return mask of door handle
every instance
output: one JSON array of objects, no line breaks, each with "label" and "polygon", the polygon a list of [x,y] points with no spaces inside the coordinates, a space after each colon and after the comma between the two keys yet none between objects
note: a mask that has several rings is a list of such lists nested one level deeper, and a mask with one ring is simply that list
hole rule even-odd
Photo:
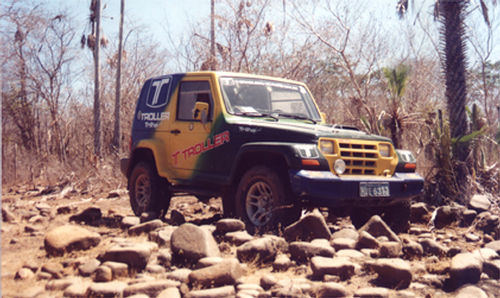
[{"label": "door handle", "polygon": [[172,130],[169,132],[175,135],[179,134],[182,132],[178,129],[173,129],[175,130]]}]

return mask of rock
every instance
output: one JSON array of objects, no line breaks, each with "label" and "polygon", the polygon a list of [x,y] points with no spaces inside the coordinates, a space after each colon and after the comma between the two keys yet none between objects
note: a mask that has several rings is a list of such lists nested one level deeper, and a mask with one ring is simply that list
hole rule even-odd
[{"label": "rock", "polygon": [[21,268],[16,272],[15,279],[26,280],[31,279],[35,277],[35,273],[30,269],[26,268]]},{"label": "rock", "polygon": [[126,195],[128,191],[125,189],[117,189],[110,191],[107,196],[108,199],[113,198],[118,198],[122,195]]},{"label": "rock", "polygon": [[89,231],[81,227],[73,225],[66,225],[57,227],[47,232],[44,241],[44,246],[48,255],[60,255],[75,250],[85,250],[91,247],[98,245],[101,239],[99,234]]},{"label": "rock", "polygon": [[378,215],[373,215],[370,219],[366,224],[361,227],[358,231],[360,234],[364,231],[375,237],[385,236],[386,237],[390,240],[400,242],[400,239]]},{"label": "rock", "polygon": [[200,259],[196,265],[196,268],[199,269],[211,266],[222,262],[223,260],[224,262],[224,258],[220,257],[208,257]]},{"label": "rock", "polygon": [[467,283],[475,284],[479,281],[482,270],[482,262],[471,253],[460,253],[452,258],[451,262],[451,266],[449,270],[450,278],[450,282],[453,287],[457,288]]},{"label": "rock", "polygon": [[477,242],[481,240],[481,238],[473,233],[467,233],[465,236],[466,241],[469,242]]},{"label": "rock", "polygon": [[366,258],[366,255],[363,253],[357,250],[349,249],[343,249],[336,252],[335,257],[342,257],[347,258],[353,260],[357,260]]},{"label": "rock", "polygon": [[330,246],[328,242],[319,244],[307,242],[292,242],[289,246],[289,252],[292,259],[300,263],[305,262],[311,258],[315,256],[332,257],[334,256],[335,250]]},{"label": "rock", "polygon": [[331,241],[331,246],[336,250],[349,249],[353,249],[356,247],[357,241],[353,239],[349,238],[333,238]]},{"label": "rock", "polygon": [[469,285],[461,288],[456,291],[454,297],[457,298],[468,298],[472,297],[477,298],[488,298],[488,295],[480,288],[475,286]]},{"label": "rock", "polygon": [[[45,290],[43,286],[31,286],[31,287],[17,290],[15,295],[11,295],[14,297],[24,298],[24,297],[28,298],[39,297],[45,292]],[[7,296],[6,294],[2,293],[3,295]],[[3,288],[2,291],[3,293]]]},{"label": "rock", "polygon": [[113,278],[113,273],[111,268],[106,266],[100,266],[96,269],[94,279],[95,282],[108,282],[112,280]]},{"label": "rock", "polygon": [[473,222],[477,215],[477,213],[475,210],[467,209],[462,214],[461,221],[460,225],[464,227],[469,227]]},{"label": "rock", "polygon": [[181,282],[166,279],[164,280],[158,280],[143,282],[136,283],[128,286],[123,290],[123,296],[126,297],[139,294],[144,294],[150,297],[156,297],[159,293],[168,288],[176,288],[180,286]]},{"label": "rock", "polygon": [[464,252],[462,248],[460,247],[450,247],[447,252],[446,255],[451,258],[452,257],[453,257],[458,254]]},{"label": "rock", "polygon": [[354,275],[355,265],[349,259],[341,257],[331,258],[316,256],[311,259],[311,268],[313,272],[313,276],[317,279],[322,279],[325,274],[335,275],[340,276],[340,278],[344,280],[348,279]]},{"label": "rock", "polygon": [[359,237],[359,233],[354,229],[348,228],[344,228],[332,234],[331,239],[336,239],[340,238],[345,239],[351,239],[356,241]]},{"label": "rock", "polygon": [[178,288],[174,287],[170,287],[172,288],[168,288],[160,292],[156,298],[181,298],[181,294]]},{"label": "rock", "polygon": [[493,241],[485,245],[486,248],[489,248],[497,252],[497,254],[500,254],[500,240],[495,240],[497,241]]},{"label": "rock", "polygon": [[427,223],[429,220],[429,211],[426,203],[420,202],[419,203],[415,203],[410,206],[410,221],[413,223]]},{"label": "rock", "polygon": [[236,284],[236,280],[243,276],[245,274],[245,270],[239,262],[235,259],[228,259],[216,264],[211,266],[196,270],[192,271],[189,275],[189,280],[191,284],[195,285],[199,285],[203,287],[215,286],[232,285]]},{"label": "rock", "polygon": [[172,257],[170,250],[166,249],[161,249],[158,253],[157,259],[160,265],[165,266],[163,267],[168,267],[171,265]]},{"label": "rock", "polygon": [[236,294],[234,286],[223,286],[225,287],[220,287],[216,288],[201,290],[195,290],[190,292],[186,294],[185,298],[209,298],[230,297],[234,297]]},{"label": "rock", "polygon": [[411,282],[412,278],[412,274],[410,264],[406,261],[396,258],[387,258],[383,259],[379,259],[369,265],[378,275],[377,283],[385,287],[395,288],[399,289],[403,289],[408,288]]},{"label": "rock", "polygon": [[427,255],[442,256],[446,255],[446,247],[443,246],[434,240],[426,238],[422,239],[417,240],[422,246],[425,254]]},{"label": "rock", "polygon": [[389,290],[385,288],[375,287],[371,287],[367,288],[362,288],[355,291],[354,296],[354,297],[365,298],[386,298],[390,296],[390,292]]},{"label": "rock", "polygon": [[155,230],[165,225],[160,219],[154,219],[156,220],[149,221],[130,227],[128,230],[129,235],[138,235],[142,233],[147,233],[151,231]]},{"label": "rock", "polygon": [[439,207],[433,212],[431,221],[432,221],[433,226],[439,229],[452,224],[453,223],[459,218],[459,214],[463,212],[464,211],[460,212],[463,208],[457,207],[446,206],[443,206]]},{"label": "rock", "polygon": [[399,257],[402,251],[402,245],[400,242],[390,241],[389,242],[385,242],[381,243],[379,250],[379,253],[380,257],[385,258],[395,258]]},{"label": "rock", "polygon": [[75,278],[67,278],[65,279],[53,280],[48,282],[45,287],[47,291],[63,291],[70,286],[76,282],[81,282],[81,281]]},{"label": "rock", "polygon": [[418,282],[419,282],[425,285],[431,286],[435,288],[442,288],[443,286],[444,279],[443,278],[441,275],[431,274],[424,274],[423,276],[419,277]]},{"label": "rock", "polygon": [[125,263],[129,266],[129,268],[141,271],[145,268],[148,262],[151,255],[151,246],[146,243],[138,243],[136,244],[131,244],[127,246],[122,246],[118,245],[111,248],[104,253],[100,258],[101,262],[110,261]]},{"label": "rock", "polygon": [[356,244],[356,248],[360,249],[365,248],[370,248],[375,249],[379,247],[379,241],[374,237],[372,235],[365,231],[360,231],[358,240]]},{"label": "rock", "polygon": [[237,231],[235,232],[229,232],[224,235],[224,240],[238,246],[254,239],[255,238],[246,231]]},{"label": "rock", "polygon": [[80,282],[75,282],[67,287],[64,291],[63,296],[66,297],[87,297],[87,296],[89,285],[88,283],[79,281]]},{"label": "rock", "polygon": [[107,261],[102,264],[102,265],[110,268],[112,272],[112,277],[114,278],[127,277],[128,275],[128,265],[125,263],[109,261]]},{"label": "rock", "polygon": [[326,283],[322,283],[315,288],[314,292],[316,293],[316,297],[346,297],[349,295],[347,290],[342,284],[333,282],[324,282]]},{"label": "rock", "polygon": [[414,241],[410,240],[404,244],[402,249],[405,257],[406,259],[410,259],[419,258],[423,255],[424,251],[422,245]]},{"label": "rock", "polygon": [[483,263],[483,272],[487,274],[491,279],[495,279],[496,280],[500,279],[500,259],[495,259],[497,260],[489,260]]},{"label": "rock", "polygon": [[146,272],[153,274],[158,274],[165,273],[165,271],[166,271],[164,267],[158,264],[148,264],[145,269]]},{"label": "rock", "polygon": [[124,289],[127,287],[127,283],[119,281],[111,281],[113,282],[93,283],[88,287],[88,296],[93,297],[122,297]]},{"label": "rock", "polygon": [[100,209],[95,207],[90,207],[78,214],[70,217],[70,221],[74,221],[78,223],[84,223],[88,225],[97,225],[98,223],[102,218],[102,213]]},{"label": "rock", "polygon": [[276,277],[274,275],[270,274],[264,274],[260,279],[260,285],[264,290],[268,290],[272,287],[278,283],[278,281]]},{"label": "rock", "polygon": [[186,283],[186,285],[189,281],[189,275],[192,271],[192,270],[185,268],[180,268],[166,274],[166,276],[168,279],[178,281],[182,283]]},{"label": "rock", "polygon": [[95,259],[91,259],[83,263],[78,266],[78,271],[81,276],[86,277],[92,275],[99,266],[101,263],[99,260]]},{"label": "rock", "polygon": [[219,234],[225,234],[229,232],[233,232],[246,230],[245,229],[245,224],[242,220],[236,219],[225,218],[220,220],[216,223],[216,228],[215,232]]},{"label": "rock", "polygon": [[294,266],[294,262],[285,254],[279,254],[276,258],[273,264],[273,270],[276,271],[285,271],[289,269],[290,267]]},{"label": "rock", "polygon": [[41,268],[41,272],[44,272],[49,274],[54,278],[61,278],[63,275],[63,267],[60,263],[56,262],[45,263]]},{"label": "rock", "polygon": [[191,263],[195,263],[200,259],[204,257],[217,257],[221,255],[217,243],[211,234],[206,230],[192,224],[186,223],[177,228],[172,234],[171,239],[171,247],[174,258],[181,262],[185,260]]},{"label": "rock", "polygon": [[16,216],[4,206],[2,206],[1,209],[2,220],[3,222],[12,223],[17,221],[18,220]]},{"label": "rock", "polygon": [[151,231],[148,236],[150,241],[156,242],[159,246],[164,247],[170,247],[171,237],[172,233],[178,228],[176,227],[170,226],[166,226],[158,230],[152,231]]},{"label": "rock", "polygon": [[278,243],[271,238],[259,238],[247,242],[243,244],[237,248],[237,256],[240,262],[256,262],[260,263],[265,262],[273,262],[278,252]]},{"label": "rock", "polygon": [[122,219],[121,223],[121,227],[124,229],[127,229],[133,226],[139,225],[140,223],[140,218],[136,216],[126,216]]},{"label": "rock", "polygon": [[307,214],[300,219],[294,223],[285,228],[284,233],[284,237],[288,242],[295,241],[309,241],[313,239],[322,238],[329,240],[331,238],[331,234],[323,215],[316,209],[312,212]]},{"label": "rock", "polygon": [[486,195],[482,195],[476,194],[471,197],[468,206],[471,208],[479,212],[486,211],[488,211],[491,205],[490,201]]},{"label": "rock", "polygon": [[185,223],[186,221],[184,215],[179,211],[175,209],[172,209],[171,212],[169,220],[168,218],[168,223],[172,225],[181,225]]}]

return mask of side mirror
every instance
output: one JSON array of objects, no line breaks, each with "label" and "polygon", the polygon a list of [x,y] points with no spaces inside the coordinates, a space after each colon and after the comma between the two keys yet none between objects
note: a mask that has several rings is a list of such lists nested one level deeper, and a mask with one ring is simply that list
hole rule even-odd
[{"label": "side mirror", "polygon": [[323,122],[326,123],[327,122],[326,119],[327,117],[325,112],[320,112],[321,117]]},{"label": "side mirror", "polygon": [[193,118],[194,120],[198,120],[204,124],[207,123],[208,119],[208,116],[209,104],[205,102],[201,102],[197,101],[193,110]]}]

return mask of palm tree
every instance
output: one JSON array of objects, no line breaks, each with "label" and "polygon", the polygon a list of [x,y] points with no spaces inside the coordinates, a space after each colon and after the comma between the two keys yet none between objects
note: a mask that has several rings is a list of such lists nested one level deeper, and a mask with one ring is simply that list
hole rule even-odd
[{"label": "palm tree", "polygon": [[[445,77],[446,89],[445,93],[450,126],[450,134],[453,139],[458,140],[467,135],[469,130],[468,126],[466,110],[467,89],[466,88],[466,55],[465,32],[465,24],[466,10],[470,2],[469,0],[435,0],[434,15],[441,23],[440,37],[443,45],[442,52],[444,59],[442,65]],[[457,178],[461,179],[465,179],[467,171],[464,165],[471,151],[466,142],[462,142],[456,141],[457,146],[454,146],[453,157],[458,163],[457,172]],[[406,12],[408,8],[410,0],[398,0],[397,9],[398,14],[402,17]],[[488,10],[484,0],[479,0],[485,21],[489,26]]]},{"label": "palm tree", "polygon": [[391,138],[395,147],[400,148],[401,143],[402,125],[404,114],[402,104],[402,99],[404,95],[409,75],[409,66],[401,64],[394,68],[384,68],[382,69],[384,76],[387,80],[389,92],[390,92],[389,105],[389,117],[390,115],[389,127],[391,134]]}]

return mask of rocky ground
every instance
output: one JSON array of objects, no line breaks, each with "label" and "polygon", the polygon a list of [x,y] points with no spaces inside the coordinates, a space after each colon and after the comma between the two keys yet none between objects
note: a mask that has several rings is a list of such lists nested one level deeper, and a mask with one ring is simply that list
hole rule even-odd
[{"label": "rocky ground", "polygon": [[67,186],[59,188],[5,190],[2,195],[2,269],[2,297],[222,297],[226,296],[253,297],[498,297],[500,293],[500,223],[499,198],[475,196],[468,207],[459,206],[432,208],[423,203],[412,204],[412,222],[408,233],[395,234],[377,215],[364,226],[356,230],[348,218],[329,216],[324,210],[305,213],[299,221],[284,229],[277,235],[249,236],[241,220],[221,218],[221,204],[219,199],[212,199],[205,204],[192,197],[173,198],[170,210],[163,221],[134,217],[129,206],[127,193],[123,189],[93,195]]}]

